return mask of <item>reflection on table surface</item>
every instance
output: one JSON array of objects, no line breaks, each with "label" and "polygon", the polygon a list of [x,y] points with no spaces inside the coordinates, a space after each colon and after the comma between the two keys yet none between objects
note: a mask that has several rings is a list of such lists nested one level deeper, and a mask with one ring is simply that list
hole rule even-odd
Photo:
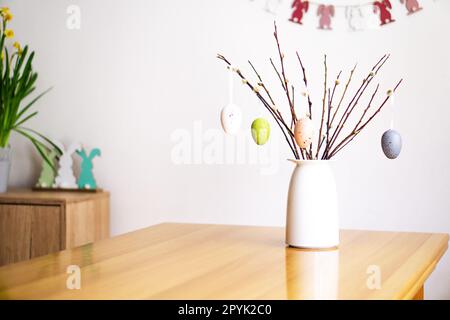
[{"label": "reflection on table surface", "polygon": [[324,251],[320,251],[304,250],[292,248],[286,248],[285,260],[287,293],[287,299],[338,299],[339,272],[339,249]]}]

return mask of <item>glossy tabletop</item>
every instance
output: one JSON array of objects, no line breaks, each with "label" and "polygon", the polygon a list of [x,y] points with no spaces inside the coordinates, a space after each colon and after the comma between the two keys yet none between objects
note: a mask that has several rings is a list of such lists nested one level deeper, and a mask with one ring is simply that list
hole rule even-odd
[{"label": "glossy tabletop", "polygon": [[[410,299],[420,294],[425,281],[446,250],[449,238],[447,234],[388,232],[342,230],[340,249],[325,251],[302,250],[284,246],[284,228],[188,224],[161,224],[73,249],[0,268],[0,299],[237,299]],[[80,289],[68,289],[67,283],[73,276],[71,265],[80,266]]]}]

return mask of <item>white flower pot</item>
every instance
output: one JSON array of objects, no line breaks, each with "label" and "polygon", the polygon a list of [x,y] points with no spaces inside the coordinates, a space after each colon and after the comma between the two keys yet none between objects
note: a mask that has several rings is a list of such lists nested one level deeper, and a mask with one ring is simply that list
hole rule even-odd
[{"label": "white flower pot", "polygon": [[0,148],[0,193],[3,193],[7,191],[10,169],[11,162],[10,157],[11,159],[11,150],[9,146],[5,148]]},{"label": "white flower pot", "polygon": [[325,160],[291,160],[295,165],[289,187],[286,226],[286,243],[290,246],[302,248],[321,249],[337,247],[339,244],[339,232],[338,209],[337,193],[335,179],[329,161]]}]

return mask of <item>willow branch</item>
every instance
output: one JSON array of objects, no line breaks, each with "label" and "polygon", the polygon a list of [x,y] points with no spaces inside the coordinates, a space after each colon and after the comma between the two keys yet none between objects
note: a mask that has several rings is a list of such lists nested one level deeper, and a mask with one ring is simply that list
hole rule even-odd
[{"label": "willow branch", "polygon": [[[329,131],[330,127],[329,125],[330,121],[330,117],[332,101],[332,96],[329,88],[328,91],[328,108],[326,125],[326,132],[325,136],[321,141],[321,143],[319,147],[319,149],[325,140],[325,150],[329,143]],[[325,151],[322,155],[321,159],[323,160],[325,156]]]},{"label": "willow branch", "polygon": [[258,78],[259,82],[258,85],[262,87],[266,93],[271,102],[274,107],[275,105],[275,103],[272,97],[264,83],[260,75],[257,71],[253,64],[252,64],[250,60],[248,62],[251,67],[255,73]]},{"label": "willow branch", "polygon": [[369,74],[363,80],[361,85],[349,103],[340,120],[333,134],[327,150],[327,154],[337,140],[339,135],[344,127],[350,115],[351,114],[370,83],[376,74],[389,58],[389,55],[385,54],[374,66],[371,70]]},{"label": "willow branch", "polygon": [[[359,127],[357,131],[359,131],[359,132],[366,127],[369,122],[379,113],[389,99],[390,99],[391,95],[388,95],[380,106],[364,124]],[[393,91],[394,93],[400,85],[402,83],[403,79],[400,79],[400,80],[394,88]]]},{"label": "willow branch", "polygon": [[339,151],[342,146],[346,144],[346,142],[350,140],[348,139],[353,139],[352,137],[356,134],[358,133],[358,127],[361,123],[365,116],[367,112],[371,107],[372,102],[377,93],[379,88],[379,84],[378,84],[372,95],[370,100],[359,120],[349,135],[346,136],[336,147],[331,153],[333,156],[333,152],[338,151]]},{"label": "willow branch", "polygon": [[331,146],[333,144],[337,137],[337,136],[342,129],[342,124],[344,120],[347,115],[348,110],[350,109],[354,101],[358,96],[359,94],[366,84],[369,78],[374,76],[374,72],[377,67],[386,57],[386,55],[383,55],[383,56],[373,67],[369,73],[363,80],[360,86],[351,100],[347,106],[339,121],[335,131],[332,136],[331,142]]},{"label": "willow branch", "polygon": [[[295,89],[293,85],[291,85],[292,97],[292,109],[295,110]],[[296,118],[294,122],[294,118],[291,118],[291,129],[292,131],[294,124],[295,126],[295,121],[297,121],[297,120]]]},{"label": "willow branch", "polygon": [[[391,95],[387,95],[387,96],[381,104],[368,120],[361,125],[355,130],[353,130],[353,134],[351,134],[349,139],[338,148],[337,146],[334,151],[330,153],[330,158],[335,155],[340,151],[358,135],[374,118],[381,110],[385,105],[388,100],[390,99]],[[403,79],[401,79],[394,88],[393,91],[394,93],[400,85],[402,83]]]},{"label": "willow branch", "polygon": [[[291,87],[292,92],[292,96],[293,108],[295,111],[295,89],[293,85]],[[304,158],[304,151],[301,147],[300,150],[300,151],[302,158],[303,160]],[[291,139],[292,139],[294,144],[296,147],[296,151],[298,152],[297,148],[297,144],[293,141],[295,141],[293,137],[291,135]],[[292,130],[294,125],[295,125],[294,121],[291,121],[291,130]]]},{"label": "willow branch", "polygon": [[332,126],[335,118],[338,113],[339,110],[345,96],[352,79],[354,72],[356,69],[357,65],[355,65],[353,69],[351,71],[348,79],[345,86],[343,93],[336,109],[330,122],[330,126]]},{"label": "willow branch", "polygon": [[[263,80],[259,73],[251,62],[252,61],[248,61],[248,62],[258,78],[259,82],[258,85],[263,88],[263,89],[266,93],[272,104],[272,109],[276,110],[275,114],[282,123],[285,123],[284,119],[281,113],[277,108],[273,99],[266,86],[265,85]],[[299,155],[298,151],[297,146],[294,139],[293,134],[289,134],[290,138],[296,154],[297,156]],[[301,152],[302,158],[304,158],[303,152],[304,151],[300,150]],[[291,133],[292,131],[292,124],[291,126]]]},{"label": "willow branch", "polygon": [[292,121],[291,122],[295,124],[297,120],[297,119],[294,107],[293,101],[290,96],[288,84],[288,80],[285,73],[284,60],[284,53],[282,53],[277,30],[276,22],[274,22],[274,38],[275,38],[279,56],[281,67],[281,73],[283,80],[285,93],[288,101],[291,112]]},{"label": "willow branch", "polygon": [[315,157],[317,159],[319,154],[320,148],[322,144],[323,139],[322,137],[322,133],[323,125],[325,117],[325,111],[327,92],[327,77],[328,73],[327,62],[327,57],[328,56],[324,55],[324,86],[322,104],[322,110],[320,126],[318,140],[317,145],[317,149]]},{"label": "willow branch", "polygon": [[[251,84],[245,77],[239,69],[236,69],[235,72],[240,77],[244,84],[245,84],[254,92],[265,107],[270,113],[280,128],[293,154],[296,159],[300,159],[297,153],[289,140],[288,136],[284,130],[283,127],[286,129],[289,135],[293,136],[293,133],[283,120],[282,122],[278,117],[280,114],[276,109],[275,111],[260,93],[259,94],[259,89]],[[230,68],[232,64],[222,55],[218,54],[217,58],[224,61]]]},{"label": "willow branch", "polygon": [[[306,71],[304,67],[303,63],[298,52],[296,52],[296,55],[298,59],[302,71],[304,86],[305,84],[306,96],[308,100],[308,108],[309,112],[308,116],[312,121],[312,102],[310,98],[308,87],[308,83],[306,75]],[[309,149],[309,157],[311,160],[312,156],[312,142]]]},{"label": "willow branch", "polygon": [[[339,79],[342,72],[343,71],[340,71],[337,76],[335,82],[331,95],[330,93],[330,89],[328,89],[328,110],[327,117],[326,138],[326,144],[324,153],[322,155],[321,159],[325,159],[326,157],[326,151],[329,145],[329,135],[331,127],[331,111],[334,97],[336,89],[336,87],[340,84]],[[321,141],[319,148],[321,147],[325,139],[325,136]]]},{"label": "willow branch", "polygon": [[380,85],[378,83],[377,86],[373,93],[369,102],[367,106],[364,111],[359,120],[355,126],[353,130],[353,132],[356,132],[357,129],[359,125],[360,125],[366,114],[371,107],[371,105],[378,91]]}]

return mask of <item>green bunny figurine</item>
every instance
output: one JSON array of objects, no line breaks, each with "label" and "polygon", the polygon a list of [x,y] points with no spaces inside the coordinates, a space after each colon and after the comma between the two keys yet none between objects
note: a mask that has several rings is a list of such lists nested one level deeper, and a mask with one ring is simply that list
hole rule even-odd
[{"label": "green bunny figurine", "polygon": [[88,157],[84,149],[76,153],[82,158],[80,175],[78,181],[78,185],[79,189],[95,189],[97,188],[95,179],[92,172],[93,166],[92,160],[97,156],[101,155],[100,149],[94,147],[90,153]]},{"label": "green bunny figurine", "polygon": [[[40,176],[37,185],[37,187],[44,188],[51,188],[54,182],[55,178],[55,172],[48,162],[43,159],[42,164],[42,168]],[[47,153],[47,156],[50,162],[53,164],[55,159],[58,155],[59,153],[56,148]]]}]

